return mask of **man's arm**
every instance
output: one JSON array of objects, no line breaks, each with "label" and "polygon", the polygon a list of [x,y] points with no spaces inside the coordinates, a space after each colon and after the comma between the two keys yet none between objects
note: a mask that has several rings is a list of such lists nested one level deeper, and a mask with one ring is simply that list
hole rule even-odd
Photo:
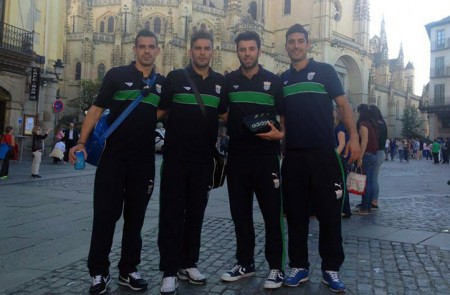
[{"label": "man's arm", "polygon": [[87,156],[85,146],[91,132],[102,114],[104,110],[103,108],[93,105],[89,109],[85,119],[82,125],[81,131],[78,142],[75,146],[70,149],[69,154],[69,159],[71,164],[74,164],[76,159],[75,154],[76,151],[83,151],[85,155],[85,159]]},{"label": "man's arm", "polygon": [[268,124],[271,128],[270,132],[264,133],[257,134],[255,135],[264,140],[271,140],[269,141],[281,140],[284,138],[285,132],[284,116],[280,116],[280,130],[277,129],[273,124],[269,122]]},{"label": "man's arm", "polygon": [[344,157],[347,157],[349,152],[351,153],[350,158],[348,162],[352,163],[360,157],[360,152],[359,138],[354,121],[353,120],[353,115],[351,107],[345,96],[342,95],[335,98],[335,101],[341,115],[342,121],[350,137],[348,142],[345,148]]}]

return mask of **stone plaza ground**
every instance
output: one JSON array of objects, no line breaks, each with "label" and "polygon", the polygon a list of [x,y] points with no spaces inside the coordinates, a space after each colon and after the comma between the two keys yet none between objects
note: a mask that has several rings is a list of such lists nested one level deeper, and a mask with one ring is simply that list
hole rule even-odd
[{"label": "stone plaza ground", "polygon": [[[382,164],[380,179],[380,210],[368,216],[355,216],[343,220],[343,234],[346,259],[340,273],[349,294],[450,294],[450,186],[446,184],[450,177],[450,166],[423,160],[412,160],[408,164],[397,161]],[[31,159],[25,159],[20,163],[11,164],[9,178],[0,182],[0,196],[2,203],[0,210],[0,294],[87,294],[91,281],[85,264],[89,246],[92,217],[92,192],[95,169],[90,166],[83,171],[76,171],[69,165],[52,165],[50,159],[45,159],[41,167],[42,180],[31,178]],[[220,280],[220,275],[234,265],[235,244],[234,226],[230,216],[226,186],[211,192],[202,234],[202,244],[199,267],[209,278],[205,286],[190,285],[184,282],[180,283],[179,294],[185,295],[190,294],[334,294],[321,282],[320,259],[317,252],[318,236],[318,225],[316,219],[311,219],[309,244],[310,254],[310,281],[296,288],[283,287],[273,291],[265,291],[262,286],[269,270],[264,257],[264,225],[256,202],[254,208],[256,239],[255,259],[257,272],[256,276],[233,283],[225,283]],[[156,241],[157,237],[159,190],[157,186],[149,205],[143,232],[144,245],[140,270],[149,281],[149,290],[138,293],[118,285],[116,267],[120,253],[121,222],[117,224],[115,240],[111,255],[111,272],[113,280],[106,294],[158,294],[161,281],[161,274],[158,267],[159,255]],[[360,197],[351,194],[350,199],[353,206],[360,202]],[[158,170],[161,164],[161,156],[157,155],[156,165]]]}]

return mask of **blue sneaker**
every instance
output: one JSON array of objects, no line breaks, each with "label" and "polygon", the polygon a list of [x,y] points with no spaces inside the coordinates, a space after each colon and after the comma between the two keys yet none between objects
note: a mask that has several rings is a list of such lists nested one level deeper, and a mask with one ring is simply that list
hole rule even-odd
[{"label": "blue sneaker", "polygon": [[322,282],[330,287],[330,290],[337,293],[341,293],[345,292],[345,286],[343,282],[340,279],[337,271],[324,271],[322,274]]},{"label": "blue sneaker", "polygon": [[309,270],[304,268],[293,268],[292,267],[290,275],[286,277],[284,281],[284,285],[292,287],[298,287],[300,283],[305,282],[309,280]]}]

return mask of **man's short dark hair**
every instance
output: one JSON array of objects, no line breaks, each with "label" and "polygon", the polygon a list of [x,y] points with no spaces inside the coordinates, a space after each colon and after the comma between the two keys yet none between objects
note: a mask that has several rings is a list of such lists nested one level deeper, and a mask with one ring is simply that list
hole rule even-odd
[{"label": "man's short dark hair", "polygon": [[138,42],[138,38],[141,37],[153,37],[155,40],[156,46],[158,46],[158,39],[156,35],[156,34],[149,30],[145,29],[139,31],[135,38],[135,46],[137,46]]},{"label": "man's short dark hair", "polygon": [[213,39],[212,34],[204,30],[198,30],[193,33],[190,40],[190,46],[192,49],[193,43],[200,39],[206,39],[212,42],[211,43],[213,46]]},{"label": "man's short dark hair", "polygon": [[308,41],[309,43],[308,38],[308,33],[306,30],[302,25],[299,24],[295,24],[288,28],[288,29],[286,33],[286,44],[288,40],[288,36],[294,33],[300,33],[304,34],[307,43]]},{"label": "man's short dark hair", "polygon": [[245,31],[238,34],[238,35],[235,39],[236,46],[238,46],[238,43],[241,41],[249,41],[253,40],[256,41],[257,47],[259,50],[261,46],[261,39],[259,35],[259,34],[254,31]]}]

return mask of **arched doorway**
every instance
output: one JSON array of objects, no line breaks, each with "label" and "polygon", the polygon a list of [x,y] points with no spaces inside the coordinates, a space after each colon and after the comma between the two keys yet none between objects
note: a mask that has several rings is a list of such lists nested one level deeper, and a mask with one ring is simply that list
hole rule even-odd
[{"label": "arched doorway", "polygon": [[364,92],[363,74],[360,68],[354,59],[351,56],[345,55],[338,58],[334,66],[344,89],[347,98],[352,106],[354,112],[359,104],[363,103],[364,99],[365,91]]},{"label": "arched doorway", "polygon": [[11,96],[10,95],[4,88],[0,87],[0,133],[3,134],[6,122],[6,116],[7,102],[11,100]]}]

